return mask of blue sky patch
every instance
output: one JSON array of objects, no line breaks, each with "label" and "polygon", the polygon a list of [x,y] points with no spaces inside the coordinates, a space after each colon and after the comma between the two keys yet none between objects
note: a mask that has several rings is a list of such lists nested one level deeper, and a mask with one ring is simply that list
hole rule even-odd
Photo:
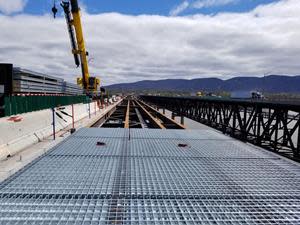
[{"label": "blue sky patch", "polygon": [[[117,12],[123,14],[138,15],[142,14],[159,15],[163,15],[168,16],[173,9],[185,2],[189,4],[188,8],[177,14],[181,16],[200,13],[203,14],[216,14],[222,12],[245,12],[249,11],[253,9],[259,5],[273,3],[271,2],[276,2],[279,0],[235,0],[231,1],[221,0],[205,0],[201,1],[193,0],[187,0],[185,1],[179,0],[113,0],[81,0],[80,2],[86,9],[89,13],[94,14],[113,12]],[[30,14],[43,14],[51,12],[51,9],[53,5],[53,0],[27,0],[27,3],[25,7],[24,12]],[[197,4],[203,2],[209,3],[207,7],[198,8],[193,6]],[[55,1],[58,8],[60,1]],[[219,1],[222,4],[218,4]]]}]

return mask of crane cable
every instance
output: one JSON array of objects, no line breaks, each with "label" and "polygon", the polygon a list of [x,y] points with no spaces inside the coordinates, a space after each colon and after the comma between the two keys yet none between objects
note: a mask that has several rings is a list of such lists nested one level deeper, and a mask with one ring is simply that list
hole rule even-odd
[{"label": "crane cable", "polygon": [[56,7],[56,0],[53,0],[53,8],[52,6],[53,17],[56,18],[56,15],[58,11]]}]

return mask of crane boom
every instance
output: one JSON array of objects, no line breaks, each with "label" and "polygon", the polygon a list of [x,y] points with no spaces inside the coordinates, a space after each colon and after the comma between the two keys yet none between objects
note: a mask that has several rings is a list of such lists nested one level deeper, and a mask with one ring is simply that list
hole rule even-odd
[{"label": "crane boom", "polygon": [[84,90],[88,93],[93,92],[97,92],[98,86],[100,82],[99,78],[89,76],[88,59],[87,60],[88,53],[86,50],[81,21],[80,10],[77,0],[64,0],[60,3],[64,10],[66,21],[68,26],[68,30],[71,42],[72,52],[74,56],[74,60],[77,67],[81,66],[82,74],[82,78],[77,78],[77,83],[83,86]]},{"label": "crane boom", "polygon": [[[77,50],[77,45],[75,37],[74,29],[71,23],[72,19],[71,20],[72,16],[70,12],[69,6],[69,2],[62,2],[61,5],[62,6],[64,10],[65,16],[67,22],[69,35],[70,36],[70,40],[71,44],[72,52]],[[78,54],[74,54],[73,52],[74,58],[74,60],[77,67],[79,67],[80,63]]]}]

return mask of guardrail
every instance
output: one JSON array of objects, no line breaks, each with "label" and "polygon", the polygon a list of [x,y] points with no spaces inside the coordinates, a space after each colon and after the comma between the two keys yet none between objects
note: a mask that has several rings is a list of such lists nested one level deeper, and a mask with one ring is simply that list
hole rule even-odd
[{"label": "guardrail", "polygon": [[4,102],[4,116],[9,116],[24,113],[36,111],[46,109],[56,108],[56,107],[74,104],[82,103],[86,103],[90,102],[90,100],[87,96],[83,95],[79,96],[15,96],[5,97]]}]

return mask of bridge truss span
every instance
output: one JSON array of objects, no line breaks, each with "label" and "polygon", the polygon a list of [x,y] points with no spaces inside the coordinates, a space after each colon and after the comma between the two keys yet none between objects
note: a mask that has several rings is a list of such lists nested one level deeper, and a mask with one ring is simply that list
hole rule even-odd
[{"label": "bridge truss span", "polygon": [[261,101],[221,99],[172,97],[148,96],[140,96],[141,99],[160,108],[167,109],[179,116],[184,116],[219,130],[234,137],[254,144],[262,147],[293,158],[300,161],[300,105],[277,102]]}]

